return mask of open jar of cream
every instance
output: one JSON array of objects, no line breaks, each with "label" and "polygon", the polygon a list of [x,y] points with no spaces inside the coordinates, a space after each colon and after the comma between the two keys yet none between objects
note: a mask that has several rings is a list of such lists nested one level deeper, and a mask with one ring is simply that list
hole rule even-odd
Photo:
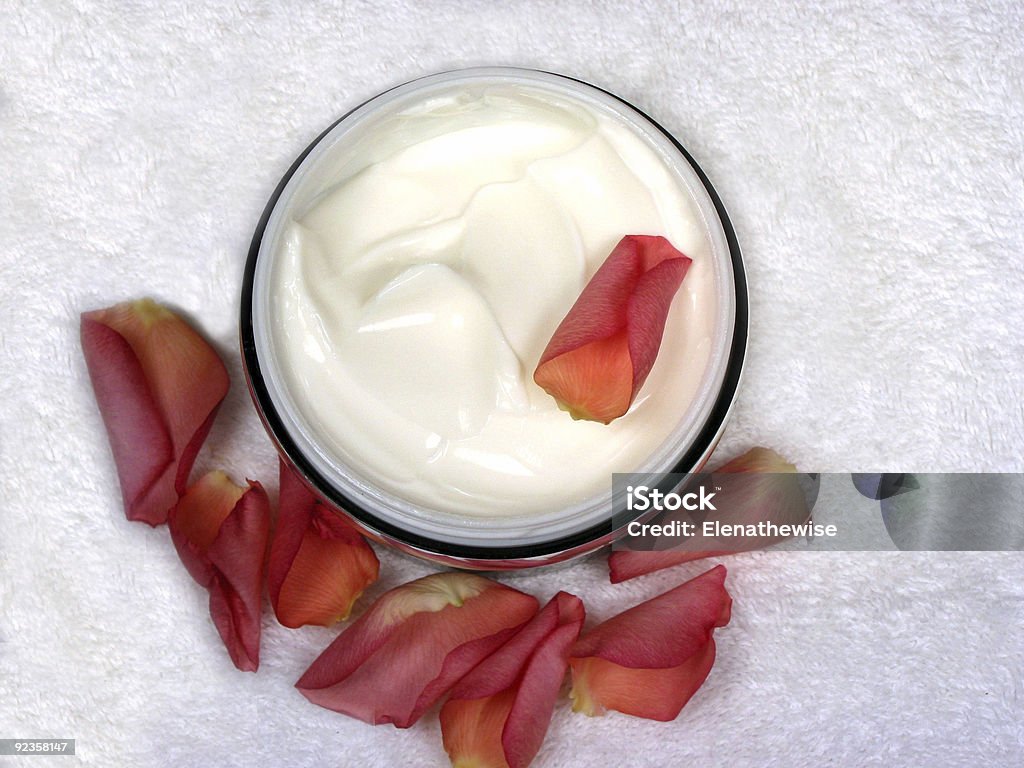
[{"label": "open jar of cream", "polygon": [[[281,181],[259,223],[249,255],[242,294],[241,340],[246,373],[254,402],[282,455],[317,494],[372,536],[414,554],[460,567],[506,569],[556,562],[596,549],[618,535],[611,518],[612,472],[693,472],[702,467],[720,436],[738,386],[747,336],[747,296],[741,256],[724,208],[702,171],[677,141],[635,107],[596,87],[557,74],[510,68],[479,68],[432,75],[388,90],[343,116],[308,147]],[[573,420],[533,381],[532,374],[552,333],[611,249],[627,234],[662,235],[694,261],[669,312],[658,359],[628,413],[608,425]]]}]

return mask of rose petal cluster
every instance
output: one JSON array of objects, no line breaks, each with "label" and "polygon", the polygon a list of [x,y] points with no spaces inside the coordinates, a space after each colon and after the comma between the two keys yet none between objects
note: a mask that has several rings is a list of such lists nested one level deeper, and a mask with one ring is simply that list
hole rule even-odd
[{"label": "rose petal cluster", "polygon": [[729,623],[732,601],[724,586],[726,569],[720,566],[612,618],[580,637],[586,613],[580,598],[560,591],[538,612],[535,598],[472,573],[437,573],[396,588],[383,595],[321,654],[295,685],[312,702],[369,723],[409,727],[447,693],[440,715],[443,742],[454,766],[481,768],[525,768],[537,755],[547,731],[567,669],[571,669],[573,710],[594,716],[609,710],[656,720],[673,720],[706,679],[715,660],[714,630]]},{"label": "rose petal cluster", "polygon": [[[439,702],[443,744],[455,766],[526,768],[540,751],[568,671],[574,710],[595,716],[609,710],[657,720],[672,720],[705,681],[715,660],[714,631],[729,623],[732,601],[725,587],[726,568],[718,566],[583,633],[586,611],[579,597],[560,591],[539,611],[536,597],[479,575],[462,572],[436,573],[386,591],[334,639],[298,680],[295,687],[311,702],[366,722],[408,728]],[[210,615],[236,667],[254,672],[259,666],[262,590],[266,581],[277,620],[287,626],[328,625],[347,617],[355,600],[378,577],[379,563],[372,549],[352,525],[314,495],[297,472],[280,464],[280,509],[274,533],[268,495],[258,481],[237,485],[222,471],[211,471],[190,486],[187,479],[228,385],[225,368],[211,347],[178,316],[148,299],[82,314],[82,341],[89,372],[111,444],[128,518],[158,525],[167,521],[172,541],[189,574],[208,591]],[[577,415],[607,421],[626,410],[653,364],[668,306],[690,262],[660,238],[625,237],[559,329],[541,367],[572,387],[566,405]],[[582,373],[578,361],[606,354],[610,343],[623,377],[612,399]],[[759,453],[733,463],[732,472],[767,465],[777,468],[774,455]]]},{"label": "rose petal cluster", "polygon": [[346,616],[357,596],[378,577],[378,562],[373,550],[350,524],[319,502],[282,463],[281,511],[270,557],[270,574],[264,574],[272,521],[267,493],[257,481],[238,487],[222,471],[209,472],[190,486],[188,478],[229,386],[227,371],[214,349],[179,315],[147,298],[81,314],[80,332],[84,357],[114,457],[127,518],[156,526],[167,522],[174,545],[189,574],[209,592],[209,611],[233,663],[243,671],[255,671],[259,665],[262,593],[265,576],[269,581],[272,603],[281,622],[290,628],[312,623],[327,625]]}]

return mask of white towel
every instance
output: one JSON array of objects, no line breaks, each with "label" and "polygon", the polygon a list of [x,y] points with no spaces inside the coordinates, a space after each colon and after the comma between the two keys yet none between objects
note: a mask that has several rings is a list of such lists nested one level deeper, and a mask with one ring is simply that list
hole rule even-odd
[{"label": "white towel", "polygon": [[[722,456],[762,443],[779,450],[806,470],[1024,470],[1024,102],[1022,14],[1017,3],[826,3],[772,11],[764,4],[573,1],[501,4],[468,0],[253,4],[254,9],[126,0],[118,4],[3,2],[0,58],[0,737],[76,738],[76,756],[60,762],[93,766],[440,766],[446,764],[436,717],[405,731],[371,727],[308,704],[291,685],[338,629],[284,630],[267,614],[259,674],[234,670],[207,615],[206,596],[182,568],[165,532],[124,521],[112,462],[77,341],[78,312],[144,294],[171,303],[203,326],[227,361],[235,384],[196,469],[219,468],[275,486],[276,460],[242,385],[236,334],[240,275],[253,228],[275,184],[296,154],[332,119],[387,86],[436,70],[485,63],[529,65],[582,77],[631,100],[676,134],[704,167],[728,205],[746,257],[753,309],[748,365]],[[726,558],[735,606],[733,622],[719,633],[719,659],[707,683],[674,723],[662,724],[615,715],[589,720],[560,703],[536,765],[1019,765],[1024,751],[1024,554],[752,554]],[[563,588],[582,596],[595,622],[699,572],[699,563],[612,587],[602,555],[568,567],[503,578],[543,599]],[[382,549],[382,577],[368,598],[433,568]]]}]

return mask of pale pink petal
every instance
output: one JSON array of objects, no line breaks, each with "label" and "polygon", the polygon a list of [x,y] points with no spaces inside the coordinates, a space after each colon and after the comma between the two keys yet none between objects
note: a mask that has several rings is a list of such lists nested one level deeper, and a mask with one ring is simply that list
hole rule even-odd
[{"label": "pale pink petal", "polygon": [[615,616],[582,637],[572,649],[570,662],[573,672],[573,696],[576,710],[598,715],[606,709],[614,709],[628,714],[662,720],[673,719],[706,678],[714,659],[713,630],[727,624],[731,614],[731,600],[724,586],[726,568],[719,566],[667,592]]},{"label": "pale pink petal", "polygon": [[225,367],[211,346],[177,315],[147,298],[81,314],[81,340],[94,391],[108,434],[118,472],[127,518],[161,525],[181,494],[185,493],[189,472],[230,384]]},{"label": "pale pink petal", "polygon": [[268,585],[273,606],[280,623],[291,628],[310,624],[328,626],[347,617],[355,600],[378,576],[379,562],[372,548],[353,526],[317,499],[298,477],[281,461],[280,466],[280,495],[279,514],[268,565]]},{"label": "pale pink petal", "polygon": [[261,601],[264,561],[269,537],[270,519],[269,500],[261,485],[252,481],[244,489],[231,482],[224,473],[218,471],[206,474],[190,488],[172,511],[168,522],[173,542],[188,571],[210,594],[209,606],[212,618],[235,665],[244,672],[258,669],[261,626]]},{"label": "pale pink petal", "polygon": [[402,728],[410,726],[459,679],[500,646],[537,612],[537,601],[533,597],[474,574],[449,572],[434,574],[396,588],[381,597],[315,660],[296,685],[312,702],[373,724],[390,723]]}]

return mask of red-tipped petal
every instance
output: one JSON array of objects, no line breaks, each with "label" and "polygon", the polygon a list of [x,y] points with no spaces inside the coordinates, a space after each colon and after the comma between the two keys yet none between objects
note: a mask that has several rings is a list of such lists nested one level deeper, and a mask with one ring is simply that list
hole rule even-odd
[{"label": "red-tipped petal", "polygon": [[188,475],[229,383],[225,367],[213,349],[181,318],[148,298],[82,314],[81,321],[81,343],[96,397],[107,431],[118,472],[127,518],[157,525],[166,521],[169,512],[186,488]]},{"label": "red-tipped petal", "polygon": [[355,600],[378,577],[379,563],[373,550],[355,528],[319,501],[282,461],[280,465],[280,494],[279,517],[271,549],[268,571],[268,586],[275,614],[282,625],[294,628],[308,624],[328,626],[347,617]]},{"label": "red-tipped petal", "polygon": [[651,370],[659,350],[670,305],[691,263],[690,259],[676,249],[663,237],[628,235],[620,241],[586,286],[555,332],[543,354],[534,375],[535,382],[555,398],[573,417],[608,423],[626,413]]},{"label": "red-tipped petal", "polygon": [[[810,511],[794,465],[772,450],[761,447],[755,447],[714,470],[712,474],[751,474],[756,476],[722,482],[717,493],[715,519],[726,524],[753,524],[769,520],[778,523],[801,524],[809,518]],[[674,542],[669,550],[640,550],[618,549],[609,554],[609,570],[611,583],[618,583],[668,567],[709,557],[715,557],[767,546],[782,539],[765,537],[722,542],[703,535]]]},{"label": "red-tipped petal", "polygon": [[478,768],[500,767],[521,768],[529,764],[541,746],[567,666],[569,651],[578,637],[585,615],[583,604],[577,597],[561,591],[526,625],[503,646],[482,662],[457,684],[441,712],[441,723],[445,747],[454,765],[472,765]]},{"label": "red-tipped petal", "polygon": [[608,559],[610,579],[611,583],[619,583],[669,567],[726,553],[703,551],[690,551],[679,545],[675,548],[666,550],[615,550],[610,553]]},{"label": "red-tipped petal", "polygon": [[705,679],[714,661],[713,630],[728,624],[731,612],[731,600],[724,586],[726,568],[717,566],[705,573],[663,594],[609,619],[579,640],[573,648],[570,661],[573,672],[572,696],[575,710],[594,715],[610,709],[641,717],[660,720],[673,720]]},{"label": "red-tipped petal", "polygon": [[209,590],[211,615],[234,664],[243,671],[255,671],[259,664],[260,621],[263,566],[269,537],[270,515],[268,496],[259,483],[249,482],[247,489],[235,485],[223,472],[215,471],[205,475],[190,488],[172,511],[169,520],[171,536],[180,557],[195,580]]},{"label": "red-tipped petal", "polygon": [[372,724],[389,723],[402,728],[410,726],[456,682],[503,643],[538,611],[534,597],[473,574],[448,572],[430,575],[396,588],[382,596],[314,661],[295,686],[314,703]]}]

